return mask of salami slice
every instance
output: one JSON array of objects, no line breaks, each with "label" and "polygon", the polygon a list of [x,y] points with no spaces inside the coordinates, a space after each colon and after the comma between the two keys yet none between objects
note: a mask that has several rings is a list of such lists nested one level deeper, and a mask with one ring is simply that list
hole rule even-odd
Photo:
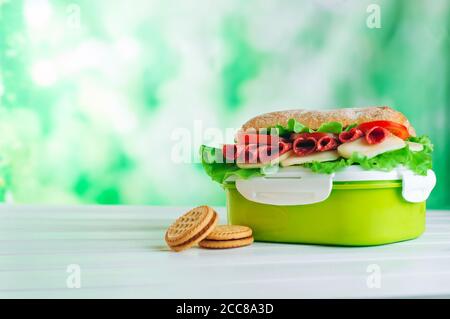
[{"label": "salami slice", "polygon": [[233,163],[236,159],[238,155],[237,148],[238,147],[234,144],[224,144],[222,148],[222,152],[226,163]]},{"label": "salami slice", "polygon": [[365,137],[368,144],[378,144],[384,141],[389,134],[390,134],[389,131],[382,127],[378,126],[375,126],[370,129],[367,132]]},{"label": "salami slice", "polygon": [[337,139],[333,137],[329,136],[324,136],[317,141],[317,151],[321,152],[326,151],[333,150],[337,148],[338,144]]},{"label": "salami slice", "polygon": [[290,140],[294,141],[296,139],[300,137],[307,138],[311,137],[315,139],[317,141],[321,138],[325,136],[328,136],[333,137],[333,134],[329,133],[318,132],[315,132],[311,133],[292,133],[290,136]]},{"label": "salami slice", "polygon": [[263,145],[258,147],[258,158],[259,162],[264,163],[269,162],[278,157],[279,155],[279,151],[277,147],[273,147],[270,145]]},{"label": "salami slice", "polygon": [[288,151],[292,148],[292,143],[290,143],[283,139],[279,143],[279,151],[280,155],[282,155]]},{"label": "salami slice", "polygon": [[317,139],[311,136],[309,137],[299,137],[295,139],[292,146],[293,150],[293,151],[296,155],[301,156],[307,155],[313,153],[317,148]]},{"label": "salami slice", "polygon": [[264,163],[270,162],[271,161],[277,158],[285,153],[291,149],[292,145],[293,144],[283,141],[279,141],[278,146],[266,145],[262,145],[258,147],[258,158],[259,162]]},{"label": "salami slice", "polygon": [[253,144],[248,144],[250,145],[243,146],[241,152],[239,152],[239,145],[238,148],[238,155],[237,159],[236,159],[238,163],[248,163],[253,164],[257,163],[258,157],[258,149],[257,145]]},{"label": "salami slice", "polygon": [[355,140],[363,136],[364,134],[362,131],[357,128],[353,128],[348,131],[340,133],[339,136],[339,141],[342,143],[350,142]]}]

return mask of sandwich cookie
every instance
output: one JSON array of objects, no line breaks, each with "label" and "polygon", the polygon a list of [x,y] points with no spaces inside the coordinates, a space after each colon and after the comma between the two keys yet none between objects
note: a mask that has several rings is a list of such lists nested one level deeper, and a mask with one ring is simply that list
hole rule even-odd
[{"label": "sandwich cookie", "polygon": [[219,225],[203,240],[199,242],[199,246],[203,248],[215,249],[219,249],[234,248],[246,246],[252,244],[254,240],[252,236],[252,231],[249,227],[236,225]]},{"label": "sandwich cookie", "polygon": [[171,249],[178,252],[189,248],[195,245],[207,237],[213,230],[217,224],[218,220],[218,215],[210,206],[200,206],[191,210],[180,217],[167,229],[165,236],[165,241]]}]

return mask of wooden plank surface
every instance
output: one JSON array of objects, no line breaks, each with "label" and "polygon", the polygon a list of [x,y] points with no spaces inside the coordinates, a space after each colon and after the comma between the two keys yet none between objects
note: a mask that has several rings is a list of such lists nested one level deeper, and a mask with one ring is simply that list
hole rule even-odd
[{"label": "wooden plank surface", "polygon": [[[395,244],[373,247],[354,248],[285,244],[258,243],[246,248],[216,251],[196,248],[180,253],[170,252],[165,245],[163,235],[168,225],[187,208],[179,207],[80,206],[76,207],[52,206],[14,206],[2,205],[0,209],[0,298],[97,298],[111,297],[132,298],[175,298],[264,297],[268,298],[361,297],[450,297],[450,211],[428,211],[427,216],[427,231],[420,239]],[[79,265],[81,272],[81,288],[67,288],[68,265]],[[380,287],[369,287],[367,283],[375,266],[380,272]],[[225,209],[219,207],[221,221],[225,222]]]}]

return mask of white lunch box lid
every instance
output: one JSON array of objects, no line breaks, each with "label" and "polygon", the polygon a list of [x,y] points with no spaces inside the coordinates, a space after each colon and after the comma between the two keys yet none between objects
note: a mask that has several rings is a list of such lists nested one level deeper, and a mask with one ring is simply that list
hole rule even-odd
[{"label": "white lunch box lid", "polygon": [[276,205],[303,205],[317,203],[326,200],[331,193],[334,182],[369,181],[383,181],[402,180],[402,196],[407,202],[417,203],[425,201],[429,196],[436,183],[436,176],[432,170],[429,169],[426,176],[418,175],[403,166],[400,166],[393,170],[388,172],[375,170],[365,170],[358,165],[353,165],[345,168],[338,172],[330,174],[321,174],[315,173],[307,168],[296,166],[281,168],[283,167],[272,167],[273,172],[264,171],[265,175],[248,179],[229,179],[226,181],[235,181],[236,187],[240,194],[247,199],[258,203]]}]

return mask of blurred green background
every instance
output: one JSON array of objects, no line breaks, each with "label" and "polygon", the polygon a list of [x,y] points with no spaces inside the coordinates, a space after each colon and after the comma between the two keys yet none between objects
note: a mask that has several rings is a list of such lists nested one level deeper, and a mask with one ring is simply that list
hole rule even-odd
[{"label": "blurred green background", "polygon": [[[210,181],[198,164],[176,162],[173,155],[179,132],[192,133],[184,142],[191,151],[189,158],[194,161],[198,145],[207,140],[209,128],[237,128],[250,117],[263,112],[289,108],[323,108],[351,106],[390,105],[405,113],[420,134],[429,134],[435,145],[434,165],[438,176],[438,184],[429,201],[431,208],[450,208],[450,147],[448,141],[450,130],[450,2],[437,0],[371,1],[350,0],[292,1],[209,0],[196,1],[140,0],[128,1],[0,0],[0,198],[21,203],[79,203],[171,205],[224,204],[224,196],[219,185]],[[381,28],[368,28],[366,21],[371,13],[366,10],[373,2],[381,8]]]}]

